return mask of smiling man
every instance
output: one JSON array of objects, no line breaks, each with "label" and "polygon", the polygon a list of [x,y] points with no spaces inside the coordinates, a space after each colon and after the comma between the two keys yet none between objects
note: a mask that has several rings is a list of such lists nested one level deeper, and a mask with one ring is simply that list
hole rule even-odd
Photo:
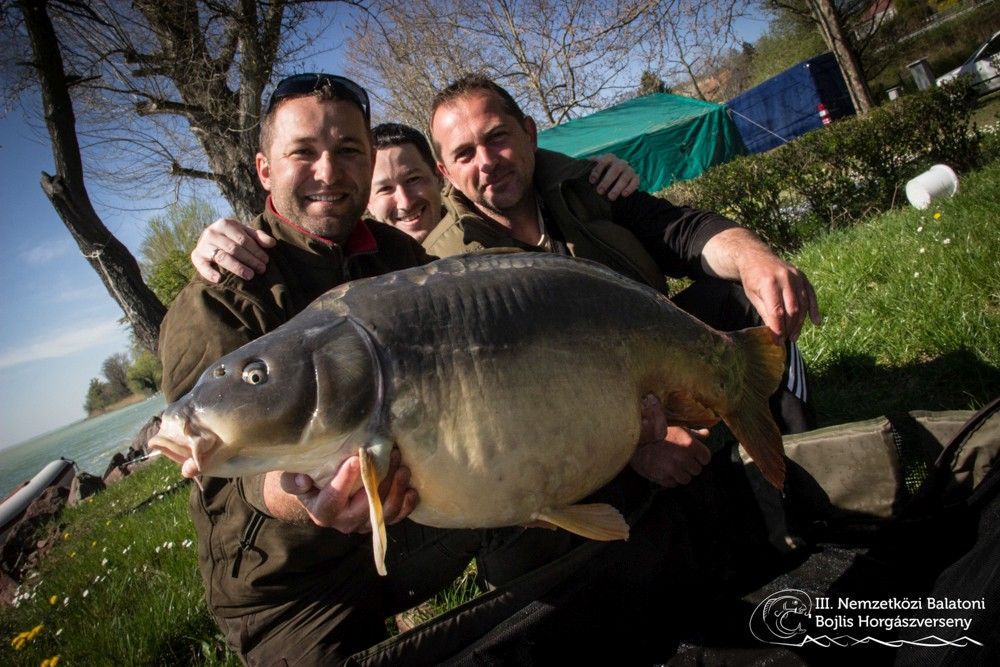
[{"label": "smiling man", "polygon": [[[418,502],[406,470],[395,463],[380,488],[391,537],[395,545],[390,566],[400,576],[379,578],[372,565],[371,541],[368,535],[368,503],[364,492],[353,492],[360,484],[358,459],[352,456],[327,485],[316,489],[310,479],[277,471],[240,479],[205,478],[202,489],[192,488],[190,507],[198,537],[199,561],[209,607],[230,644],[247,664],[336,664],[353,652],[384,638],[384,616],[404,610],[443,587],[461,573],[479,542],[474,533],[436,531],[402,520]],[[269,194],[264,210],[251,224],[275,240],[265,273],[248,281],[230,273],[218,285],[196,278],[175,299],[161,327],[160,354],[164,369],[162,389],[169,402],[187,392],[210,362],[288,321],[320,294],[346,281],[422,264],[428,258],[414,239],[392,227],[361,220],[369,198],[374,152],[369,132],[369,107],[366,92],[350,80],[335,75],[309,74],[283,79],[272,94],[262,121],[256,167],[260,181]],[[429,543],[433,568],[420,549]]]}]

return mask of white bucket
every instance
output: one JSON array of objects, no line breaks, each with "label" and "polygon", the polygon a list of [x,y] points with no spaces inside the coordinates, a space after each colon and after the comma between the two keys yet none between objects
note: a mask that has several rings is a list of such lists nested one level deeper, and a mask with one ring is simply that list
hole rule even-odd
[{"label": "white bucket", "polygon": [[946,165],[938,164],[907,182],[905,192],[908,200],[913,207],[921,210],[928,208],[932,200],[943,195],[951,196],[958,191],[958,178],[954,171]]}]

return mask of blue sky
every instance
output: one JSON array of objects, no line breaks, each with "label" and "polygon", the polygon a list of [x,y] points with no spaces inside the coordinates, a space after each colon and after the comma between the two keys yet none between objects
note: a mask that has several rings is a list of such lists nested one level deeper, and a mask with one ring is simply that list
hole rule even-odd
[{"label": "blue sky", "polygon": [[[14,109],[0,120],[0,228],[7,256],[0,269],[0,449],[84,418],[83,402],[90,379],[101,375],[101,363],[109,356],[129,349],[127,329],[118,323],[122,313],[80,251],[39,186],[41,171],[54,172],[47,133],[26,123],[21,109]],[[88,190],[99,214],[110,231],[137,256],[146,222],[171,200],[172,194],[168,187],[161,198],[126,201],[99,188],[96,183],[88,182]],[[305,62],[305,69],[341,71],[336,52],[339,40],[333,39],[322,47],[330,50],[317,62]],[[746,21],[740,26],[747,39],[754,41],[766,25],[761,21]],[[25,98],[21,103],[37,110],[38,99]]]}]

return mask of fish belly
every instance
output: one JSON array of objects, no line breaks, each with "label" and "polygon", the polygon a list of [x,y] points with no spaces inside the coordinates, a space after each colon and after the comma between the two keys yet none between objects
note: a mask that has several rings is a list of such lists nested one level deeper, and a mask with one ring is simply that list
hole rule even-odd
[{"label": "fish belly", "polygon": [[396,432],[396,441],[411,472],[411,482],[421,499],[411,518],[418,522],[441,527],[494,527],[530,522],[540,510],[571,505],[608,482],[628,463],[638,439],[640,421],[638,387],[623,364],[609,363],[607,354],[586,364],[577,355],[529,349],[499,358],[470,356],[444,384],[424,388],[424,404],[433,393],[441,406],[415,429]]}]

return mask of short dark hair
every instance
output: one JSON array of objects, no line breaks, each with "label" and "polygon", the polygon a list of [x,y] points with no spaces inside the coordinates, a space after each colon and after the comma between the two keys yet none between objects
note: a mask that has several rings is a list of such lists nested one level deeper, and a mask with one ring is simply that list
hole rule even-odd
[{"label": "short dark hair", "polygon": [[397,123],[384,123],[372,128],[372,137],[375,150],[408,144],[412,144],[427,164],[433,173],[436,173],[436,163],[426,136],[420,131],[413,127]]},{"label": "short dark hair", "polygon": [[467,74],[454,81],[436,95],[433,100],[430,113],[430,123],[432,124],[436,112],[440,107],[451,103],[457,99],[478,92],[485,92],[495,94],[500,100],[503,111],[515,118],[519,124],[523,125],[527,117],[509,92],[505,89],[487,77],[476,74]]},{"label": "short dark hair", "polygon": [[313,96],[321,100],[336,100],[349,102],[357,106],[364,116],[366,129],[370,132],[370,106],[367,93],[361,86],[346,78],[336,75],[310,73],[290,76],[280,81],[276,86],[270,97],[260,122],[258,142],[260,152],[265,153],[272,139],[273,119],[280,104],[286,100],[302,97]]}]

